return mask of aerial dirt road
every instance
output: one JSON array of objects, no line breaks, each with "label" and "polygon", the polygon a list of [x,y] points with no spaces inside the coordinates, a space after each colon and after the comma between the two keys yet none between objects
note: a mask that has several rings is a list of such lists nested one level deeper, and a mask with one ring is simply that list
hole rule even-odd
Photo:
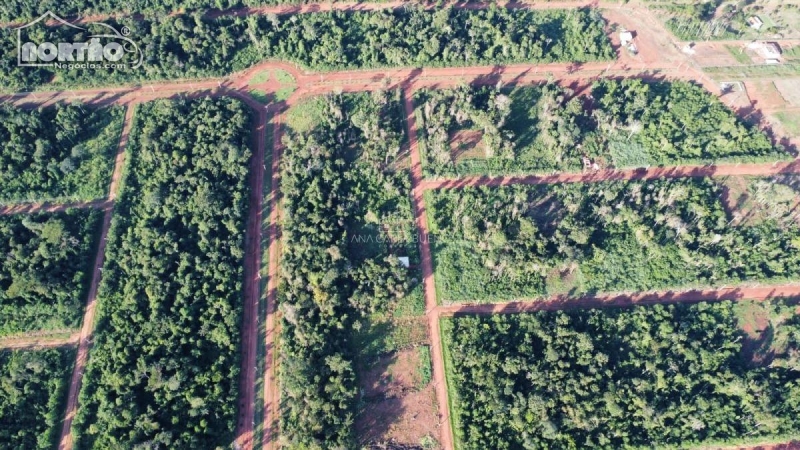
[{"label": "aerial dirt road", "polygon": [[439,316],[436,312],[437,302],[431,253],[428,238],[428,226],[423,189],[421,185],[423,178],[421,157],[419,150],[412,93],[409,89],[404,89],[403,94],[404,109],[411,163],[412,204],[420,243],[421,268],[429,338],[431,344],[432,380],[435,390],[439,413],[440,445],[445,449],[453,449],[453,436],[450,424],[449,406],[447,398],[446,380],[444,366],[443,352],[439,327]]},{"label": "aerial dirt road", "polygon": [[800,173],[800,160],[769,163],[735,163],[700,166],[680,166],[617,170],[613,169],[590,170],[578,173],[557,173],[550,175],[498,176],[469,176],[454,178],[424,180],[421,187],[426,190],[437,189],[455,189],[469,187],[489,186],[494,187],[521,184],[535,185],[541,184],[580,183],[591,183],[618,180],[649,180],[670,178],[714,177],[737,176],[770,176],[791,173],[795,174]]},{"label": "aerial dirt road", "polygon": [[73,208],[80,209],[90,208],[105,209],[111,205],[112,201],[107,199],[102,199],[93,201],[69,203],[53,203],[49,202],[41,203],[22,203],[0,206],[0,215],[29,214],[33,214],[43,212],[51,213],[60,212]]},{"label": "aerial dirt road", "polygon": [[605,307],[626,307],[626,306],[701,302],[731,300],[754,300],[761,301],[778,298],[800,298],[800,283],[789,283],[789,284],[755,286],[723,287],[720,288],[610,294],[588,295],[578,297],[563,295],[546,298],[492,303],[457,303],[437,306],[434,311],[441,316],[451,316],[461,314],[477,314],[481,315],[521,313],[539,311],[548,311],[572,309],[589,309]]},{"label": "aerial dirt road", "polygon": [[12,336],[0,338],[0,350],[24,350],[35,349],[52,348],[76,345],[80,337],[80,333],[74,333],[65,338],[61,338],[44,336]]},{"label": "aerial dirt road", "polygon": [[242,349],[240,383],[239,416],[237,425],[235,446],[242,449],[253,449],[256,365],[257,361],[258,320],[260,291],[261,244],[263,178],[264,174],[263,166],[265,147],[267,119],[265,107],[248,96],[232,91],[230,95],[240,99],[253,109],[255,113],[254,127],[252,136],[254,149],[250,166],[250,187],[249,214],[246,231],[244,266],[244,304],[242,322]]}]

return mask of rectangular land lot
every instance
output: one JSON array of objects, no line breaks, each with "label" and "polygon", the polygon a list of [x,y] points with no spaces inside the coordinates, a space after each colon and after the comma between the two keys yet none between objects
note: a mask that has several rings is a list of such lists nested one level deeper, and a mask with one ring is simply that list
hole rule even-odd
[{"label": "rectangular land lot", "polygon": [[704,445],[780,442],[796,438],[800,429],[800,375],[797,356],[800,349],[800,310],[795,302],[756,303],[752,301],[644,306],[586,310],[542,312],[515,315],[461,316],[442,320],[452,419],[458,449],[513,448],[689,448]]},{"label": "rectangular land lot", "polygon": [[0,216],[0,255],[5,255],[0,261],[0,337],[34,331],[62,332],[79,328],[91,273],[91,267],[98,238],[102,212],[95,210],[80,210],[72,209],[65,212],[22,215]]},{"label": "rectangular land lot", "polygon": [[107,195],[113,169],[114,157],[122,127],[123,107],[93,107],[77,104],[61,104],[37,110],[25,110],[6,105],[0,106],[0,206],[22,202],[61,201],[86,201],[101,198]]},{"label": "rectangular land lot", "polygon": [[670,179],[646,181],[610,181],[585,184],[519,185],[497,188],[467,188],[426,192],[438,298],[441,303],[541,298],[546,296],[672,289],[727,285],[748,282],[777,282],[800,279],[800,231],[797,218],[798,176],[783,175],[770,179],[746,178],[712,179]]},{"label": "rectangular land lot", "polygon": [[773,146],[765,134],[738,119],[720,100],[699,86],[685,82],[647,82],[637,79],[614,80],[607,79],[594,83],[590,90],[579,94],[556,84],[499,89],[495,87],[464,87],[448,90],[423,90],[416,93],[417,116],[425,173],[429,177],[475,174],[499,174],[577,172],[611,167],[620,168],[754,161],[772,161],[788,159],[790,155],[781,148]]},{"label": "rectangular land lot", "polygon": [[[281,368],[293,368],[281,373],[282,397],[286,399],[281,431],[294,443],[318,439],[332,447],[339,441],[367,447],[391,443],[410,446],[433,445],[437,439],[435,395],[430,379],[431,367],[419,265],[419,255],[411,204],[409,158],[406,148],[400,91],[390,91],[313,97],[288,110],[284,181],[282,277],[285,281],[279,294],[284,314],[280,352]],[[335,405],[330,413],[318,409],[319,400]],[[334,385],[348,395],[332,395]],[[333,356],[338,357],[335,370],[331,365]]]},{"label": "rectangular land lot", "polygon": [[127,172],[113,218],[99,294],[95,336],[80,394],[80,406],[74,425],[76,447],[129,448],[156,444],[168,448],[227,447],[232,443],[237,409],[244,250],[244,224],[247,211],[247,185],[251,136],[251,112],[238,100],[226,98],[159,100],[138,107],[130,138]]}]

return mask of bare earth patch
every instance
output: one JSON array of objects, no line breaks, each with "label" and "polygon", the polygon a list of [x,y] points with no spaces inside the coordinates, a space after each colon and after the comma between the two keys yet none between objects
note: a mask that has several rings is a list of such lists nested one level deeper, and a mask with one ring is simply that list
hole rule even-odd
[{"label": "bare earth patch", "polygon": [[355,425],[356,435],[360,444],[375,448],[421,448],[420,443],[427,437],[438,436],[438,422],[435,395],[432,382],[422,388],[419,371],[419,353],[416,348],[409,348],[381,357],[378,363],[361,374],[360,385],[364,405],[358,415]]},{"label": "bare earth patch", "polygon": [[460,130],[450,133],[449,142],[452,158],[455,162],[465,159],[482,159],[486,157],[484,146],[482,144],[483,132],[479,130]]}]

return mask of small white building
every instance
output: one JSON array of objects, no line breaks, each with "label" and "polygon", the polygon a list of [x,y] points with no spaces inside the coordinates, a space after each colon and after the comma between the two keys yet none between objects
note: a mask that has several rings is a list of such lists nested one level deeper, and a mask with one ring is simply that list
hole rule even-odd
[{"label": "small white building", "polygon": [[633,36],[631,32],[627,31],[621,31],[619,35],[621,44],[623,47],[627,47],[633,40]]},{"label": "small white building", "polygon": [[748,25],[752,28],[756,30],[760,30],[760,29],[763,25],[763,21],[757,16],[750,16],[747,20]]},{"label": "small white building", "polygon": [[402,257],[398,257],[398,262],[399,260],[400,264],[406,268],[409,268],[410,266],[410,261],[409,257],[401,256]]}]

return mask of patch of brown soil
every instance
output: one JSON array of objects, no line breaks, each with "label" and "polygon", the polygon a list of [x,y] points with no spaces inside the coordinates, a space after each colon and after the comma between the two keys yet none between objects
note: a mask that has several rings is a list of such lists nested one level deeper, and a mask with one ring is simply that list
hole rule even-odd
[{"label": "patch of brown soil", "polygon": [[449,140],[449,144],[451,151],[452,159],[455,161],[468,158],[485,158],[485,151],[482,145],[483,132],[480,130],[471,130],[458,130],[450,134]]},{"label": "patch of brown soil", "polygon": [[741,329],[744,334],[744,338],[742,341],[742,358],[751,365],[760,366],[768,363],[773,357],[771,346],[774,330],[770,323],[769,310],[764,304],[752,302],[748,308],[742,310],[741,317]]},{"label": "patch of brown soil", "polygon": [[419,363],[419,351],[415,348],[410,348],[381,357],[378,363],[364,373],[359,381],[364,405],[356,419],[355,428],[359,443],[374,448],[418,448],[422,440],[437,436],[439,432],[435,392],[431,382],[420,389]]}]

